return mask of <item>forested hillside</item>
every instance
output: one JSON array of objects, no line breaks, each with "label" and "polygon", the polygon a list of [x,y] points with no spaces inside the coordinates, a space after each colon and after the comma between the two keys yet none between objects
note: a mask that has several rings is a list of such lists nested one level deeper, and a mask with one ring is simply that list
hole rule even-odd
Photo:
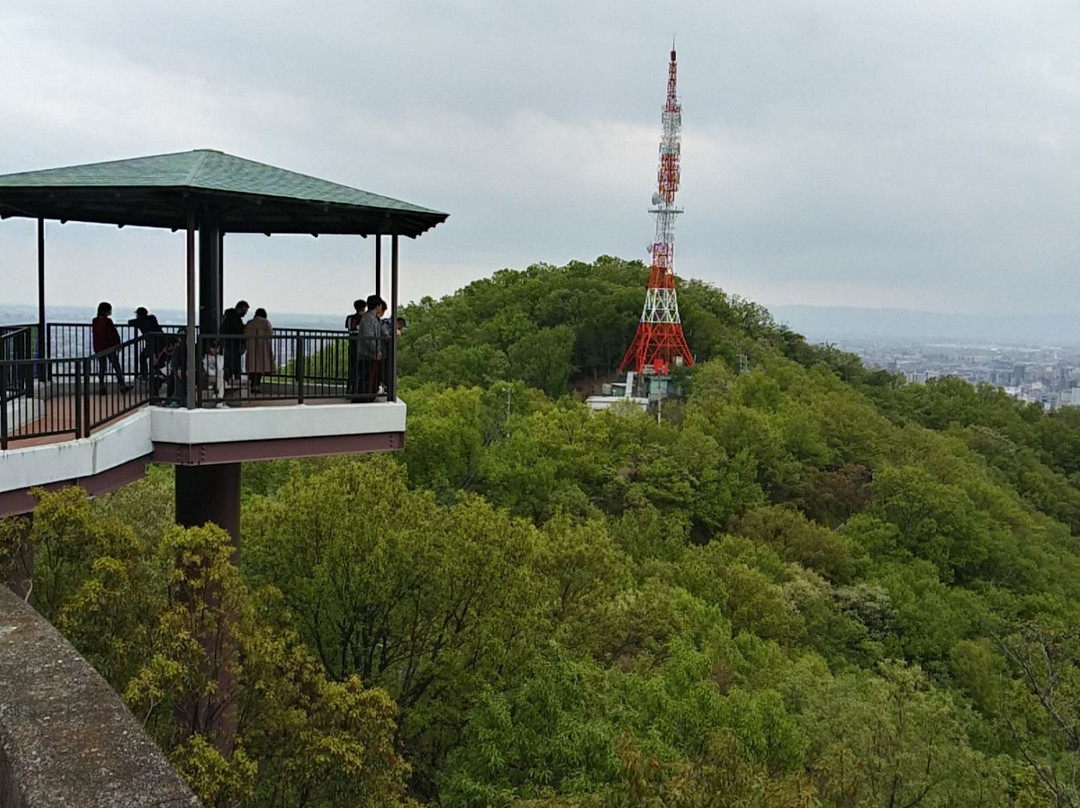
[{"label": "forested hillside", "polygon": [[[684,372],[685,400],[665,405],[663,421],[635,412],[589,413],[574,388],[610,376],[634,330],[648,270],[643,265],[602,257],[596,263],[501,272],[442,300],[410,306],[400,365],[409,414],[406,449],[398,455],[245,465],[241,563],[235,568],[221,530],[171,528],[172,487],[167,470],[93,504],[76,491],[44,495],[35,521],[0,525],[0,568],[29,540],[37,545],[34,602],[109,679],[210,805],[597,808],[612,806],[816,806],[853,807],[1064,806],[1080,804],[1080,545],[1080,410],[1046,415],[993,389],[946,378],[918,387],[778,327],[763,309],[697,281],[680,286],[680,306],[697,366]],[[231,720],[236,742],[223,743],[216,732]]]}]

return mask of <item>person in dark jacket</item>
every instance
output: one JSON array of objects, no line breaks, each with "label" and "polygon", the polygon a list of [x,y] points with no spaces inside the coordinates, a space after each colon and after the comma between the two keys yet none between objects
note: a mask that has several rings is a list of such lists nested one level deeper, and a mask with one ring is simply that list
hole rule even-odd
[{"label": "person in dark jacket", "polygon": [[119,358],[120,337],[115,325],[111,319],[112,307],[109,302],[100,302],[97,311],[97,315],[92,322],[92,349],[95,354],[109,351],[104,355],[98,358],[99,394],[106,395],[107,391],[105,382],[107,367],[111,365],[115,373],[122,394],[131,391],[131,386],[126,384]]},{"label": "person in dark jacket", "polygon": [[167,365],[168,371],[166,393],[170,407],[180,407],[186,403],[187,358],[186,329],[182,327],[177,333],[173,342],[167,351],[168,355]]},{"label": "person in dark jacket", "polygon": [[243,320],[250,308],[246,300],[240,300],[235,307],[227,309],[224,313],[220,329],[225,375],[227,383],[239,379],[242,371],[241,357],[245,349],[245,324]]},{"label": "person in dark jacket", "polygon": [[144,379],[150,379],[155,371],[156,357],[160,352],[164,343],[162,329],[155,315],[149,313],[145,307],[138,307],[135,311],[136,317],[128,320],[128,325],[134,327],[144,338],[144,345],[139,358],[139,376]]},{"label": "person in dark jacket", "polygon": [[349,334],[348,353],[348,370],[347,393],[351,395],[358,392],[358,338],[360,322],[366,310],[366,300],[358,299],[354,301],[354,313],[346,317],[345,327]]},{"label": "person in dark jacket", "polygon": [[385,310],[385,303],[376,295],[370,295],[367,301],[367,310],[361,319],[358,331],[358,394],[374,395],[378,386],[380,362],[383,358],[382,347],[382,333],[381,318]]}]

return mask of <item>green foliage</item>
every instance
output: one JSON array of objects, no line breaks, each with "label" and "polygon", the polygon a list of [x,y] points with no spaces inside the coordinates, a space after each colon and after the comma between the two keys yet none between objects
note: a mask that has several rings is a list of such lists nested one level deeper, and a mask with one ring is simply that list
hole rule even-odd
[{"label": "green foliage", "polygon": [[[347,804],[372,807],[414,804],[404,795],[408,767],[395,751],[397,707],[385,692],[365,688],[357,677],[335,684],[292,632],[276,630],[260,614],[260,606],[231,562],[232,545],[227,535],[215,526],[187,529],[171,526],[148,548],[119,516],[126,510],[136,519],[146,519],[143,497],[153,498],[153,482],[95,507],[78,488],[42,494],[28,537],[38,550],[33,582],[37,604],[122,695],[207,806],[231,806],[236,804],[317,806]],[[10,527],[1,534],[5,543],[11,538]]]},{"label": "green foliage", "polygon": [[813,739],[811,771],[823,802],[828,805],[859,805],[990,806],[1007,804],[1008,763],[990,758],[969,747],[966,722],[970,719],[943,694],[934,690],[919,669],[888,664],[877,678],[861,675],[840,677],[815,695],[817,701],[804,715],[807,734]]},{"label": "green foliage", "polygon": [[256,586],[272,586],[281,593],[279,620],[297,627],[332,679],[343,680],[355,674],[365,682],[385,687],[401,708],[401,739],[406,750],[435,761],[442,757],[453,727],[461,721],[471,695],[484,683],[495,685],[518,669],[544,626],[541,600],[531,567],[537,552],[537,532],[529,525],[508,519],[474,496],[449,507],[439,507],[428,493],[408,491],[402,471],[390,462],[341,460],[306,479],[295,478],[279,490],[275,498],[253,501],[246,517],[245,562]]},{"label": "green foliage", "polygon": [[[502,270],[436,302],[429,297],[402,310],[410,325],[403,338],[399,369],[407,384],[441,383],[450,386],[489,386],[498,380],[521,380],[555,398],[565,392],[570,377],[596,379],[614,373],[635,331],[648,275],[647,266],[602,255],[592,264],[573,262],[562,268],[539,263],[523,271]],[[685,333],[699,360],[722,356],[731,364],[739,353],[759,350],[762,345],[805,345],[801,338],[777,328],[764,308],[697,281],[689,281],[680,288],[680,304]]]},{"label": "green foliage", "polygon": [[612,375],[635,328],[647,271],[641,264],[603,257],[594,262],[503,271],[443,299],[411,305],[400,360],[410,417],[405,450],[395,456],[248,464],[244,469],[242,570],[231,565],[227,538],[215,528],[171,528],[171,480],[167,470],[92,505],[77,491],[43,495],[36,520],[0,522],[0,570],[8,575],[33,545],[38,553],[31,598],[111,680],[209,805],[297,806],[439,804],[464,807],[825,806],[829,808],[1077,805],[1080,609],[1080,410],[1047,415],[996,390],[947,379],[916,386],[774,324],[762,308],[695,280],[679,287],[685,330],[698,362],[678,371],[686,398],[656,419],[636,411],[590,413],[573,390]]}]

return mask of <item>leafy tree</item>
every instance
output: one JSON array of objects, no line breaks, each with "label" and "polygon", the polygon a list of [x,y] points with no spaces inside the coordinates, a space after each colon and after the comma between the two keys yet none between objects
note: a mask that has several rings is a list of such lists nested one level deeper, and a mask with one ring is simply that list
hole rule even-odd
[{"label": "leafy tree", "polygon": [[[281,591],[280,621],[297,629],[334,680],[345,680],[354,674],[389,691],[401,709],[402,744],[407,751],[434,763],[441,759],[473,694],[485,683],[493,685],[519,670],[545,625],[532,570],[538,539],[534,528],[508,519],[474,496],[444,509],[428,494],[407,490],[403,473],[392,462],[342,460],[305,480],[295,479],[278,491],[277,498],[254,503],[245,521],[245,554],[253,581]],[[432,772],[418,770],[420,789]]]},{"label": "leafy tree", "polygon": [[880,677],[843,676],[818,695],[819,700],[805,715],[807,732],[814,740],[811,768],[821,800],[827,805],[924,806],[990,806],[1007,804],[1008,766],[969,747],[966,723],[947,696],[935,690],[918,668],[890,665],[883,668]]}]

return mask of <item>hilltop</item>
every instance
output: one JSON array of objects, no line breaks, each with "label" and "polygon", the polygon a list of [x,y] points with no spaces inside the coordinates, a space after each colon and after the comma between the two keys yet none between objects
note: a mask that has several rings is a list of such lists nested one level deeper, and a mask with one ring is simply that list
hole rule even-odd
[{"label": "hilltop", "polygon": [[[1080,546],[1080,412],[1045,413],[993,390],[946,378],[915,387],[829,347],[812,346],[757,305],[696,281],[680,285],[680,305],[697,365],[685,373],[686,399],[665,407],[665,421],[635,413],[589,413],[573,387],[612,374],[634,330],[648,270],[642,264],[604,257],[591,264],[504,270],[444,298],[410,306],[400,362],[409,415],[406,449],[399,456],[254,464],[244,467],[243,557],[237,570],[219,531],[168,528],[169,479],[163,472],[92,505],[73,494],[48,494],[32,525],[3,528],[0,551],[30,534],[38,544],[39,604],[125,697],[209,804],[287,805],[601,806],[981,806],[1077,804],[1080,712]],[[178,731],[175,708],[193,698],[215,699],[197,644],[185,643],[185,601],[169,597],[196,552],[228,586],[224,604],[189,590],[204,620],[240,615],[237,658],[225,661],[237,678],[241,719],[236,750],[217,751],[213,720]]]}]

